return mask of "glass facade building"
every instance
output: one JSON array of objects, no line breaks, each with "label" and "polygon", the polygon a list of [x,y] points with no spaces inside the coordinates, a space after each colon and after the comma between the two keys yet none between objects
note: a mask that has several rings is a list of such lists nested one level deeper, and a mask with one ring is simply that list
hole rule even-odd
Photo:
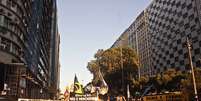
[{"label": "glass facade building", "polygon": [[[0,67],[2,78],[0,78],[2,82],[0,91],[2,92],[0,96],[12,96],[16,98],[22,97],[29,98],[55,98],[57,93],[59,89],[58,84],[59,86],[59,43],[60,37],[58,32],[57,23],[57,17],[56,0],[0,0],[0,57]],[[55,84],[51,83],[54,82]]]}]

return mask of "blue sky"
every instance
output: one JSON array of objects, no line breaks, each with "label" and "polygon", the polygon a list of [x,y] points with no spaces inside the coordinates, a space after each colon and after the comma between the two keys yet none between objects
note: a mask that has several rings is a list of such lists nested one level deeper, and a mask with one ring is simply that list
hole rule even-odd
[{"label": "blue sky", "polygon": [[149,5],[152,0],[58,0],[58,22],[59,30],[61,37],[60,53],[61,71],[60,87],[63,89],[69,84],[73,83],[75,73],[77,75],[79,82],[85,84],[91,81],[93,75],[88,71],[86,67],[88,62],[91,60],[98,49],[105,49],[109,48],[126,28],[132,23],[139,13]]}]

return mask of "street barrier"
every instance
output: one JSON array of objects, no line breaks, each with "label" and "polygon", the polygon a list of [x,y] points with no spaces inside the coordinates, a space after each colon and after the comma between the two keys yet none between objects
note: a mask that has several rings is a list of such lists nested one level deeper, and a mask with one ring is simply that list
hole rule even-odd
[{"label": "street barrier", "polygon": [[69,101],[99,101],[99,98],[96,96],[78,96],[74,97],[70,97]]},{"label": "street barrier", "polygon": [[59,100],[53,100],[41,99],[27,99],[19,98],[18,101],[61,101]]}]

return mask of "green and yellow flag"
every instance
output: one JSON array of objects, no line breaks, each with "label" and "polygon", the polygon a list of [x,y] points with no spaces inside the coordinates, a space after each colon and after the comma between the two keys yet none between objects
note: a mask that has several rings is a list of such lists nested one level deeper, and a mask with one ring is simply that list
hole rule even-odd
[{"label": "green and yellow flag", "polygon": [[84,94],[83,90],[83,86],[79,83],[76,75],[75,74],[74,83],[74,91],[73,89],[74,94],[84,95],[82,94]]}]

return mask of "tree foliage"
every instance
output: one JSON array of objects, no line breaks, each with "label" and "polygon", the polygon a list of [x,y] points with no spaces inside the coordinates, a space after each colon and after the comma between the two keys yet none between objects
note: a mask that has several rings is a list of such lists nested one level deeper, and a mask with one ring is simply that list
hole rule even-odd
[{"label": "tree foliage", "polygon": [[[186,77],[184,80],[183,78],[181,82],[182,90],[182,91],[188,94],[189,94],[190,98],[193,98],[194,94],[194,90],[193,86],[194,88],[192,78],[192,74],[188,72],[187,74],[186,72]],[[201,96],[201,77],[200,79],[201,73],[201,69],[199,68],[195,68],[194,72],[195,74],[195,78],[197,91],[199,95],[199,99]]]},{"label": "tree foliage", "polygon": [[185,79],[186,78],[186,74],[171,68],[172,69],[168,69],[162,73],[157,74],[156,76],[151,78],[149,82],[149,83],[153,83],[155,87],[156,92],[171,91],[175,91],[180,89],[180,85],[182,81],[182,79]]},{"label": "tree foliage", "polygon": [[[166,91],[181,91],[185,93],[189,94],[189,95],[191,99],[194,93],[193,92],[192,73],[191,75],[191,73],[187,71],[183,71],[183,72],[178,70],[172,69],[168,69],[162,73],[157,74],[155,77],[149,78],[149,79],[146,85],[148,85],[153,84],[154,86],[151,92],[156,92],[160,93]],[[195,76],[197,88],[198,94],[201,94],[201,77],[200,79],[201,73],[201,69],[199,68],[195,68]]]},{"label": "tree foliage", "polygon": [[[133,85],[133,79],[134,81],[137,77],[138,67],[138,59],[136,53],[131,48],[125,47],[121,47],[123,48],[112,48],[105,50],[98,50],[96,54],[94,56],[95,59],[89,62],[87,67],[89,71],[93,74],[93,81],[92,81],[94,85],[97,85],[100,79],[98,75],[100,68],[100,71],[104,77],[108,85],[110,90],[109,91],[110,94],[116,94],[114,95],[122,94],[122,90],[119,88],[122,88],[122,74],[123,72],[123,76],[124,86],[123,84],[124,91],[125,93],[127,84],[131,85],[129,86]],[[123,64],[123,68],[121,64],[121,62]]]}]

